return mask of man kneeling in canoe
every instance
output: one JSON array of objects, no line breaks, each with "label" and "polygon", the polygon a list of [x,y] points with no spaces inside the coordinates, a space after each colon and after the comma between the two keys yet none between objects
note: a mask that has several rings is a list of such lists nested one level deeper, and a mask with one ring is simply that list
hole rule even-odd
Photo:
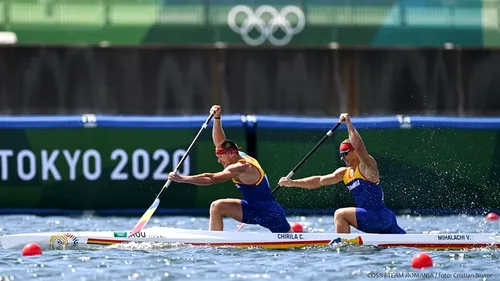
[{"label": "man kneeling in canoe", "polygon": [[378,167],[376,161],[368,152],[359,134],[351,122],[348,114],[341,114],[339,122],[345,122],[348,130],[349,138],[341,143],[339,150],[340,158],[345,162],[347,167],[342,167],[330,174],[319,176],[313,176],[301,179],[295,179],[281,178],[279,182],[279,186],[308,188],[311,189],[323,186],[336,184],[342,181],[353,194],[357,207],[341,208],[336,211],[334,215],[334,219],[337,233],[350,233],[350,226],[367,233],[394,234],[404,234],[406,233],[398,224],[394,213],[385,206],[383,192],[380,184]]},{"label": "man kneeling in canoe", "polygon": [[222,199],[214,201],[211,205],[210,210],[210,230],[217,231],[223,231],[223,217],[228,216],[240,222],[248,224],[257,224],[268,229],[274,233],[282,233],[293,232],[286,218],[285,212],[281,205],[277,202],[271,192],[271,188],[267,177],[257,160],[240,151],[239,148],[233,141],[227,140],[222,128],[220,118],[221,107],[215,104],[210,111],[214,114],[214,123],[212,133],[213,140],[216,147],[216,154],[219,163],[224,166],[224,170],[217,173],[205,173],[189,176],[182,176],[172,172],[168,176],[172,181],[203,186],[216,184],[232,180],[243,195],[244,200],[236,199]]}]

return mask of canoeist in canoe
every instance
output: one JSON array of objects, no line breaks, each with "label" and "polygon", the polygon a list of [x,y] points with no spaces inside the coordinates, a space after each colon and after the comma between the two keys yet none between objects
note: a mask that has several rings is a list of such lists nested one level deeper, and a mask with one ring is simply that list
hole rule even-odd
[{"label": "canoeist in canoe", "polygon": [[404,234],[406,233],[398,224],[394,213],[385,206],[384,197],[379,178],[379,172],[376,161],[368,152],[363,142],[361,137],[351,122],[348,114],[344,113],[340,115],[339,122],[345,122],[348,130],[349,139],[343,141],[340,146],[339,151],[340,158],[344,161],[347,167],[342,167],[337,169],[333,173],[321,176],[313,176],[300,179],[289,179],[285,177],[281,178],[279,182],[279,186],[308,188],[311,189],[336,184],[343,181],[354,197],[357,207],[341,208],[335,211],[334,218],[337,233],[350,233],[350,226],[367,233],[394,234]]},{"label": "canoeist in canoe", "polygon": [[215,104],[211,110],[215,119],[212,132],[213,141],[216,147],[215,152],[219,163],[224,166],[224,170],[217,173],[205,173],[189,176],[183,176],[173,172],[169,174],[169,178],[173,181],[203,186],[216,184],[232,180],[243,195],[243,200],[237,199],[220,199],[213,202],[210,208],[210,230],[219,231],[223,231],[223,217],[228,216],[238,221],[248,224],[257,224],[268,229],[272,232],[277,233],[283,233],[292,232],[290,225],[286,218],[285,212],[281,205],[277,202],[272,194],[268,179],[264,171],[256,159],[239,150],[240,148],[232,141],[227,139],[222,128],[220,117],[221,107]]}]

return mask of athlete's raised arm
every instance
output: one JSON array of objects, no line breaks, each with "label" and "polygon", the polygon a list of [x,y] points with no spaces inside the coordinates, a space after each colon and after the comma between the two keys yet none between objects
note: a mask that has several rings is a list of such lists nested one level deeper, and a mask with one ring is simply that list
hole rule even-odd
[{"label": "athlete's raised arm", "polygon": [[356,151],[359,159],[362,165],[362,169],[370,178],[372,180],[376,182],[379,180],[379,174],[377,164],[375,160],[368,152],[362,139],[360,135],[352,123],[348,114],[346,113],[342,113],[339,118],[339,122],[345,122],[347,127],[349,136],[349,140],[352,145]]},{"label": "athlete's raised arm", "polygon": [[219,105],[215,105],[211,108],[210,112],[214,114],[214,120],[212,132],[212,136],[214,144],[216,147],[222,143],[226,138],[225,134],[222,128],[221,119],[221,108]]}]

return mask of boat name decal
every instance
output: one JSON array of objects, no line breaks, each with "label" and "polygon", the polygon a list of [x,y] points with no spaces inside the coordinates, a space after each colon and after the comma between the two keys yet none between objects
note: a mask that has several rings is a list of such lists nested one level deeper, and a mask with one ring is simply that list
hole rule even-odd
[{"label": "boat name decal", "polygon": [[289,233],[285,233],[287,234],[277,234],[277,238],[280,239],[290,239],[295,240],[299,239],[302,240],[304,239],[303,234]]},{"label": "boat name decal", "polygon": [[438,240],[471,240],[470,235],[458,235],[454,234],[456,235],[439,235],[437,236]]},{"label": "boat name decal", "polygon": [[141,232],[136,233],[130,236],[130,237],[139,238],[146,238],[146,233],[141,231]]},{"label": "boat name decal", "polygon": [[[158,238],[162,239],[163,238],[167,238],[166,236],[153,234],[145,234],[147,233],[142,231],[137,233],[129,237],[138,238]],[[115,238],[128,238],[128,232],[114,232],[113,234]]]}]

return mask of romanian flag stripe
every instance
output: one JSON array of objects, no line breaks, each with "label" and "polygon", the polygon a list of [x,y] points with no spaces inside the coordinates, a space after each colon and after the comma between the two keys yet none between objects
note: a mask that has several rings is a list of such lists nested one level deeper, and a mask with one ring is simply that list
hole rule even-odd
[{"label": "romanian flag stripe", "polygon": [[125,240],[109,239],[92,238],[88,238],[87,240],[87,244],[107,245],[119,244],[120,243],[129,242]]},{"label": "romanian flag stripe", "polygon": [[141,231],[145,226],[149,220],[152,216],[159,205],[160,201],[159,198],[156,198],[152,205],[149,208],[143,215],[140,219],[136,225],[132,230],[130,234],[130,236],[136,233]]},{"label": "romanian flag stripe", "polygon": [[[245,247],[260,247],[267,248],[265,247],[280,248],[302,247],[319,246],[325,246],[329,244],[330,240],[314,240],[306,242],[302,241],[274,242],[247,242],[241,243],[237,242],[231,243],[232,242],[224,243],[184,243],[195,246],[209,246],[220,247],[224,246]],[[467,249],[492,246],[496,247],[500,247],[498,244],[493,245],[485,243],[459,244],[440,244],[424,243],[414,244],[399,243],[397,244],[379,244],[378,246],[383,248],[402,247],[410,247],[431,250],[438,250],[442,249],[453,250]],[[86,243],[90,244],[105,245],[110,245],[129,242],[132,241],[117,239],[113,239],[89,238]]]}]

